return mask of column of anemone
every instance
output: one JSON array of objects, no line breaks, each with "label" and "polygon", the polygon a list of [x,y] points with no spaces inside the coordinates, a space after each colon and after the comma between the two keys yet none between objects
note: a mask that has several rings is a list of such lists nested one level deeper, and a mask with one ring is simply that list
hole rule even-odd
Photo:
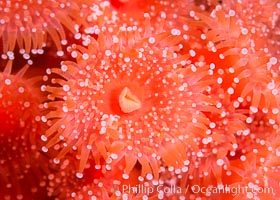
[{"label": "column of anemone", "polygon": [[45,186],[46,182],[45,178],[48,172],[47,167],[48,159],[40,153],[40,140],[39,133],[47,130],[44,124],[40,122],[40,116],[42,109],[40,106],[42,99],[39,88],[36,88],[36,83],[39,79],[38,78],[30,79],[25,79],[23,76],[28,68],[28,66],[24,66],[17,74],[13,75],[11,73],[12,66],[9,61],[4,71],[0,73],[0,123],[1,127],[0,134],[0,142],[1,146],[0,159],[1,164],[0,171],[0,185],[1,197],[8,199],[19,199],[42,198],[44,197],[46,193]]},{"label": "column of anemone", "polygon": [[[128,31],[110,36],[106,35],[95,40],[91,37],[88,47],[74,46],[70,53],[78,60],[74,62],[63,62],[61,69],[51,69],[67,80],[58,79],[54,81],[62,87],[42,87],[42,89],[48,91],[52,97],[63,100],[45,104],[49,107],[55,107],[54,111],[43,117],[44,121],[50,120],[53,124],[42,138],[46,143],[45,151],[61,141],[65,146],[58,155],[58,158],[63,156],[70,149],[77,148],[81,158],[78,174],[80,177],[88,158],[90,152],[99,152],[103,158],[113,158],[112,166],[124,157],[126,161],[127,167],[124,173],[124,177],[128,177],[129,172],[138,161],[142,166],[142,175],[151,174],[157,176],[159,163],[161,159],[160,150],[169,143],[176,143],[178,134],[185,133],[187,128],[186,122],[191,121],[192,113],[184,106],[186,97],[192,95],[183,91],[184,73],[174,72],[185,62],[180,62],[187,57],[180,56],[173,51],[179,48],[174,40],[178,36],[168,32],[141,39],[136,29],[128,28]],[[178,155],[185,156],[184,147]],[[178,160],[173,162],[182,162],[182,157]],[[134,31],[136,40],[132,37]],[[76,122],[75,127],[70,125]],[[130,37],[126,37],[128,33]]]},{"label": "column of anemone", "polygon": [[43,48],[46,47],[47,38],[50,37],[57,49],[57,55],[63,56],[62,45],[67,44],[67,35],[69,30],[73,34],[77,32],[80,24],[82,24],[80,15],[80,11],[83,5],[90,5],[91,1],[87,2],[81,1],[63,1],[59,0],[48,2],[44,2],[37,0],[39,1],[3,1],[0,3],[1,7],[0,11],[2,18],[0,28],[1,26],[0,38],[2,38],[3,44],[3,50],[2,58],[11,58],[11,55],[17,44],[23,57],[28,60],[30,56],[29,53],[38,54],[43,54]]}]

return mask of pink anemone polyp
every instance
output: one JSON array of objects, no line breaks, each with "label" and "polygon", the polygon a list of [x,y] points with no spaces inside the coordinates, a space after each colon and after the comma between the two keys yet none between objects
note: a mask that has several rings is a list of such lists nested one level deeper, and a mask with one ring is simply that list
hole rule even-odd
[{"label": "pink anemone polyp", "polygon": [[[71,54],[78,61],[74,62],[67,61],[62,63],[61,69],[46,70],[49,74],[54,73],[64,77],[51,80],[62,87],[42,86],[42,91],[49,91],[49,98],[58,100],[44,105],[51,110],[46,116],[42,116],[43,121],[53,124],[42,138],[47,143],[42,150],[46,151],[54,145],[60,144],[61,152],[54,156],[58,160],[69,151],[77,151],[80,156],[80,166],[77,172],[80,177],[88,158],[92,159],[92,155],[100,155],[106,159],[112,160],[109,164],[113,166],[124,157],[126,161],[126,168],[124,172],[127,175],[137,162],[141,163],[143,176],[149,173],[157,177],[162,156],[171,165],[178,166],[183,165],[183,161],[186,157],[186,153],[182,147],[177,160],[171,161],[163,149],[170,143],[174,146],[179,141],[177,137],[181,134],[180,141],[189,140],[183,135],[189,130],[194,132],[200,129],[192,128],[192,121],[194,116],[200,117],[200,112],[195,110],[195,104],[201,105],[202,109],[209,109],[212,102],[203,102],[208,98],[200,98],[205,87],[203,83],[198,83],[195,91],[187,84],[186,79],[193,79],[187,73],[194,69],[194,65],[182,68],[189,56],[179,56],[174,50],[180,50],[176,34],[165,32],[140,38],[136,26],[131,30],[129,26],[128,31],[121,30],[118,34],[102,35],[96,40],[91,37],[87,47],[74,45],[70,50]],[[199,72],[197,82],[204,80],[205,73]],[[131,36],[127,39],[122,37],[127,34]],[[200,126],[199,121],[195,126]]]}]

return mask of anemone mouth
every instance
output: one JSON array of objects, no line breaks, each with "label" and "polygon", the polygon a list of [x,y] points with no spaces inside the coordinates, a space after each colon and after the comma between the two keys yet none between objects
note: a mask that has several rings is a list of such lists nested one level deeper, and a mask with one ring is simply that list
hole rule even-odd
[{"label": "anemone mouth", "polygon": [[119,96],[118,102],[121,109],[124,113],[130,113],[141,108],[142,107],[141,102],[138,98],[128,87],[124,87]]},{"label": "anemone mouth", "polygon": [[109,113],[124,117],[125,116],[129,118],[138,115],[146,110],[148,102],[144,99],[144,95],[145,96],[147,92],[147,88],[143,87],[138,83],[133,81],[125,81],[121,82],[113,82],[104,87],[104,99],[103,103],[99,107],[101,111],[105,113]]}]

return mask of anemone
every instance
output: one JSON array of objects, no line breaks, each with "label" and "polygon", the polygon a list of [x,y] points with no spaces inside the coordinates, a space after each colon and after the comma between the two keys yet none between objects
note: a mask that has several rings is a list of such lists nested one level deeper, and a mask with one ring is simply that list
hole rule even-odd
[{"label": "anemone", "polygon": [[35,197],[42,198],[47,194],[44,185],[44,176],[46,172],[44,169],[46,167],[48,160],[45,156],[40,153],[39,133],[45,131],[46,127],[40,120],[40,115],[43,108],[39,106],[43,99],[40,92],[40,89],[35,86],[35,83],[41,79],[36,78],[30,79],[25,79],[23,76],[28,68],[26,64],[16,75],[11,74],[12,65],[9,61],[4,71],[0,73],[0,124],[1,128],[0,133],[0,143],[1,147],[0,158],[1,162],[0,173],[0,189],[2,197],[6,199],[27,199]]},{"label": "anemone", "polygon": [[[165,147],[189,140],[187,136],[188,132],[203,131],[207,120],[203,120],[200,110],[195,110],[196,106],[209,111],[213,102],[209,99],[204,97],[203,91],[206,87],[202,80],[206,80],[207,75],[194,65],[189,65],[183,68],[189,55],[181,56],[174,51],[179,49],[177,32],[172,31],[148,36],[140,37],[137,27],[130,27],[126,30],[122,30],[117,34],[99,36],[97,40],[89,38],[87,47],[75,45],[69,50],[77,62],[63,62],[60,69],[47,70],[49,74],[54,73],[63,77],[51,81],[61,86],[43,86],[42,90],[50,93],[48,98],[56,100],[44,105],[51,110],[47,115],[42,116],[43,121],[52,123],[51,127],[42,138],[46,143],[44,151],[57,144],[61,144],[62,150],[56,157],[56,161],[71,150],[76,150],[81,157],[80,164],[77,174],[80,176],[91,153],[98,154],[105,159],[112,159],[112,165],[124,157],[128,161],[124,174],[128,174],[137,161],[141,164],[143,175],[152,174],[157,177],[161,159],[167,160]],[[182,147],[178,159],[168,163],[177,166],[182,165],[186,154]],[[195,80],[187,73],[196,72],[199,77]],[[198,84],[192,89],[191,85]],[[193,125],[194,119],[197,123]]]},{"label": "anemone", "polygon": [[90,5],[91,1],[87,2],[82,0],[78,1],[70,1],[58,0],[45,2],[39,0],[35,1],[26,0],[26,1],[8,1],[1,1],[0,6],[1,19],[0,32],[0,37],[3,41],[2,58],[10,58],[17,44],[21,52],[26,60],[30,57],[29,53],[40,54],[44,52],[43,48],[47,45],[47,39],[49,36],[57,48],[57,55],[63,55],[62,46],[67,44],[67,30],[74,34],[77,33],[82,18],[79,15],[83,4]]}]

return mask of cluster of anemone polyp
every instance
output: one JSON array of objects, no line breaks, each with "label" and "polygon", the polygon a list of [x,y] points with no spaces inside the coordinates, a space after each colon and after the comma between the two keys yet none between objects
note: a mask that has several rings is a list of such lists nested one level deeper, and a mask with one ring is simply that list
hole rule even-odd
[{"label": "cluster of anemone polyp", "polygon": [[134,0],[5,0],[0,2],[0,146],[0,200],[132,200],[136,199],[151,200],[159,199],[170,200],[276,200],[280,198],[280,4],[278,0]]}]

